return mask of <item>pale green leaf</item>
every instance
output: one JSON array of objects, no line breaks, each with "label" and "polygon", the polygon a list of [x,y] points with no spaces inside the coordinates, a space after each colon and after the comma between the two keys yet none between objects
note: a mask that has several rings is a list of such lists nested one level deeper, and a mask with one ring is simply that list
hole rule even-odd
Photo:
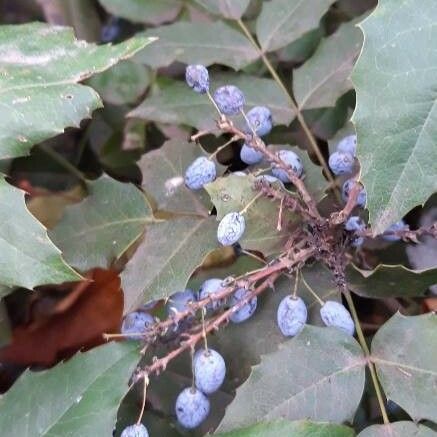
[{"label": "pale green leaf", "polygon": [[396,422],[384,425],[373,425],[365,429],[359,433],[357,437],[408,437],[412,436],[417,437],[436,437],[437,433],[431,429],[425,426],[416,424],[413,422],[405,421]]},{"label": "pale green leaf", "polygon": [[63,251],[65,259],[73,266],[81,270],[87,270],[94,267],[108,268],[111,263],[123,254],[142,234],[146,224],[155,222],[151,207],[143,193],[131,184],[119,182],[105,175],[93,182],[88,182],[89,194],[81,203],[67,207],[63,217],[50,235],[58,247]]},{"label": "pale green leaf", "polygon": [[111,343],[84,353],[79,353],[68,361],[48,370],[31,372],[26,370],[9,391],[0,398],[0,427],[3,437],[59,437],[110,436],[115,425],[117,410],[122,398],[128,390],[128,382],[131,374],[140,358],[136,345],[125,343]]},{"label": "pale green leaf", "polygon": [[290,421],[280,420],[280,421],[261,423],[241,429],[217,435],[217,437],[303,437],[352,437],[355,435],[354,430],[346,426],[326,423],[321,423],[306,421]]},{"label": "pale green leaf", "polygon": [[423,295],[429,287],[437,283],[437,269],[421,270],[412,270],[400,265],[387,265],[381,264],[372,271],[362,270],[354,266],[347,268],[347,274],[348,284],[351,290],[360,295],[365,297],[376,298],[401,297],[411,297]]},{"label": "pale green leaf", "polygon": [[122,287],[124,291],[125,299],[124,311],[129,312],[146,302],[154,299],[166,297],[175,292],[185,289],[188,280],[195,268],[200,265],[207,254],[218,246],[216,235],[217,225],[213,217],[206,218],[193,216],[180,218],[162,222],[148,227],[143,240],[133,256],[127,264],[122,274]]},{"label": "pale green leaf", "polygon": [[362,46],[362,32],[350,22],[343,25],[332,35],[324,39],[312,57],[301,67],[295,70],[293,76],[293,88],[296,99],[300,109],[309,109],[334,106],[339,97],[352,88],[352,84],[349,78],[353,66]]},{"label": "pale green leaf", "polygon": [[251,0],[195,0],[195,2],[204,8],[209,12],[216,15],[220,15],[228,19],[233,19],[237,20],[240,19],[247,8]]},{"label": "pale green leaf", "polygon": [[0,275],[2,284],[6,286],[20,286],[31,289],[38,285],[80,280],[82,278],[64,262],[59,251],[48,237],[46,229],[27,210],[24,200],[24,192],[8,184],[3,177],[0,177]]},{"label": "pale green leaf", "polygon": [[76,83],[102,71],[122,60],[129,57],[148,44],[153,39],[134,38],[115,46],[107,45],[98,46],[75,40],[72,29],[38,23],[19,25],[6,25],[0,27],[0,132],[0,159],[9,158],[28,154],[32,145],[62,132],[68,126],[79,126],[80,121],[91,114],[93,110],[102,106],[99,96],[93,89]]},{"label": "pale green leaf", "polygon": [[434,42],[437,38],[437,3],[433,0],[423,0],[419,6],[415,0],[380,0],[377,9],[360,25],[366,38],[363,49],[352,76],[357,95],[357,106],[354,117],[358,138],[357,154],[361,164],[361,179],[367,189],[367,207],[369,211],[369,219],[375,234],[381,233],[391,224],[399,220],[413,207],[424,203],[431,194],[437,191],[437,113],[436,94],[437,78],[436,74],[437,56]]},{"label": "pale green leaf", "polygon": [[260,45],[264,52],[276,50],[289,44],[304,35],[305,33],[318,27],[321,18],[327,11],[331,5],[336,0],[272,0],[268,2],[263,2],[263,7],[256,24],[256,31]]},{"label": "pale green leaf", "polygon": [[145,31],[145,36],[160,38],[157,42],[143,50],[136,56],[136,60],[155,68],[167,66],[176,61],[188,64],[196,64],[201,63],[206,66],[216,63],[225,65],[237,70],[246,66],[259,58],[259,54],[246,37],[223,22],[179,22]]},{"label": "pale green leaf", "polygon": [[[196,93],[183,82],[172,82],[168,84],[163,84],[158,94],[149,96],[136,108],[128,114],[129,116],[162,123],[183,124],[195,127],[200,130],[207,129],[216,129],[217,112],[207,97]],[[258,105],[267,106],[272,112],[274,124],[283,124],[288,125],[293,119],[295,115],[288,102],[287,98],[276,82],[270,79],[261,78],[245,75],[226,74],[211,77],[211,88],[214,89],[225,84],[232,84],[238,87],[244,92],[247,108]]]},{"label": "pale green leaf", "polygon": [[437,380],[437,315],[431,313],[419,316],[407,317],[397,313],[384,325],[378,331],[372,341],[371,353],[372,361],[375,363],[378,375],[387,398],[392,400],[402,408],[416,421],[427,419],[437,422],[437,409],[435,408]]},{"label": "pale green leaf", "polygon": [[146,90],[149,84],[150,76],[148,69],[143,66],[131,61],[124,61],[116,65],[110,69],[102,73],[95,76],[89,80],[88,84],[96,90],[104,101],[114,104],[123,104],[136,103]]},{"label": "pale green leaf", "polygon": [[177,17],[183,5],[183,2],[176,0],[99,0],[100,4],[110,13],[115,16],[124,18],[132,21],[156,25],[166,22],[171,22]]},{"label": "pale green leaf", "polygon": [[226,431],[252,424],[253,422],[281,418],[293,420],[307,418],[313,420],[336,422],[351,421],[359,404],[364,389],[365,375],[365,360],[359,344],[351,337],[337,329],[306,326],[298,336],[283,343],[276,352],[263,357],[260,365],[254,367],[249,378],[237,391],[235,399],[228,408],[219,430]]}]

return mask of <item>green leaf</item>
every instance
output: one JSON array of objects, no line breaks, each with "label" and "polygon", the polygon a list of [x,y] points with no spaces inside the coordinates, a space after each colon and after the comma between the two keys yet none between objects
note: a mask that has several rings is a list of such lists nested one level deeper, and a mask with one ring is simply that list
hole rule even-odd
[{"label": "green leaf", "polygon": [[289,421],[281,420],[275,422],[259,423],[249,427],[217,435],[217,437],[298,437],[319,437],[323,436],[336,437],[352,437],[355,435],[354,430],[346,426],[326,423],[321,423],[306,421]]},{"label": "green leaf", "polygon": [[[161,147],[144,155],[138,164],[142,174],[142,186],[150,198],[156,209],[179,214],[197,214],[201,216],[207,217],[209,211],[212,207],[209,197],[205,190],[194,191],[187,188],[184,182],[184,175],[187,168],[195,159],[203,154],[201,147],[197,144],[193,142],[187,142],[179,140],[169,140]],[[218,176],[224,172],[225,167],[219,164],[216,164]]]},{"label": "green leaf", "polygon": [[377,9],[360,25],[366,38],[363,49],[352,76],[357,95],[357,106],[354,117],[358,138],[357,155],[361,163],[361,179],[367,189],[367,207],[369,211],[369,219],[375,234],[381,233],[391,224],[399,220],[413,207],[424,203],[431,194],[437,191],[437,132],[437,108],[435,91],[437,84],[435,70],[437,55],[432,42],[437,39],[437,3],[433,0],[423,0],[418,8],[415,0],[380,0]]},{"label": "green leaf", "polygon": [[133,256],[127,264],[122,274],[122,286],[125,297],[124,312],[130,312],[145,302],[159,298],[164,298],[177,291],[184,289],[192,273],[210,251],[218,247],[216,236],[217,225],[214,218],[192,217],[186,217],[166,221],[149,226],[143,240]]},{"label": "green leaf", "polygon": [[437,269],[421,270],[412,270],[400,265],[387,265],[381,264],[372,271],[362,270],[354,266],[347,268],[347,279],[351,290],[362,296],[372,298],[405,297],[413,297],[423,295],[429,287],[437,283]]},{"label": "green leaf", "polygon": [[402,408],[416,421],[427,419],[437,422],[437,411],[435,407],[437,380],[437,315],[431,313],[419,316],[407,317],[397,313],[385,324],[378,331],[372,341],[371,353],[372,361],[375,363],[378,375],[387,398],[392,400]]},{"label": "green leaf", "polygon": [[182,1],[176,0],[99,0],[100,3],[107,11],[113,15],[127,19],[131,21],[157,25],[166,22],[171,22],[177,17],[183,5]]},{"label": "green leaf", "polygon": [[145,32],[145,37],[158,37],[159,39],[154,45],[147,47],[136,56],[136,60],[155,68],[167,66],[176,61],[188,64],[196,64],[200,62],[206,66],[216,63],[225,65],[237,70],[241,69],[259,58],[259,54],[247,38],[237,31],[220,21],[214,22],[179,22],[165,26],[151,29]]},{"label": "green leaf", "polygon": [[110,436],[115,425],[117,409],[122,398],[128,390],[128,380],[140,357],[137,347],[127,343],[111,343],[84,353],[80,353],[68,361],[48,370],[35,372],[27,371],[22,375],[9,391],[0,398],[0,425],[3,437],[81,436]]},{"label": "green leaf", "polygon": [[91,86],[99,93],[103,100],[110,103],[119,105],[123,104],[136,103],[146,90],[149,85],[150,77],[148,70],[143,66],[131,61],[123,61],[106,71],[91,78],[88,83]]},{"label": "green leaf", "polygon": [[264,52],[273,51],[285,46],[303,36],[305,33],[318,27],[321,17],[326,13],[330,6],[336,0],[272,0],[268,2],[263,2],[263,7],[256,24],[256,31],[260,45]]},{"label": "green leaf", "polygon": [[50,235],[55,243],[63,251],[65,259],[73,266],[80,270],[87,270],[94,267],[108,268],[113,261],[120,257],[142,234],[146,224],[157,222],[153,217],[152,209],[143,193],[133,185],[119,182],[105,175],[93,182],[88,182],[89,194],[81,203],[67,207],[63,217]]},{"label": "green leaf", "polygon": [[306,326],[298,336],[283,343],[276,352],[263,357],[260,365],[254,367],[249,379],[237,390],[236,398],[228,408],[219,430],[226,431],[249,425],[257,421],[284,418],[292,420],[305,418],[339,423],[352,420],[360,401],[364,389],[365,375],[365,360],[360,347],[354,339],[337,329]]},{"label": "green leaf", "polygon": [[198,4],[204,8],[209,12],[216,15],[220,15],[224,17],[224,18],[237,20],[241,18],[248,6],[251,0],[193,0]]},{"label": "green leaf", "polygon": [[359,433],[357,437],[406,437],[410,436],[419,437],[436,437],[437,433],[431,429],[425,426],[416,424],[413,422],[405,421],[396,422],[384,425],[373,425],[365,429]]},{"label": "green leaf", "polygon": [[349,78],[352,68],[361,48],[363,39],[361,31],[352,24],[348,23],[343,25],[332,35],[324,39],[312,57],[301,67],[295,70],[293,76],[293,88],[296,99],[300,109],[309,109],[334,106],[339,97],[352,88],[352,84]]},{"label": "green leaf", "polygon": [[0,63],[0,159],[15,157],[28,154],[32,145],[62,132],[68,126],[78,126],[82,119],[90,116],[93,110],[102,106],[100,99],[96,92],[90,88],[76,83],[116,64],[119,60],[128,58],[153,40],[149,38],[134,38],[115,46],[109,45],[98,46],[75,40],[72,29],[38,23],[18,25],[6,25],[0,27],[0,51],[2,55]]},{"label": "green leaf", "polygon": [[[184,82],[171,82],[163,85],[158,94],[149,96],[136,108],[127,115],[129,116],[162,123],[183,124],[195,127],[200,130],[206,129],[211,130],[216,129],[217,112],[206,96],[193,92]],[[211,77],[213,89],[225,84],[232,84],[240,88],[245,94],[247,107],[259,105],[268,106],[272,113],[275,124],[283,124],[288,125],[293,119],[295,115],[289,105],[288,100],[274,80],[245,75],[223,74],[223,75]]]},{"label": "green leaf", "polygon": [[[239,241],[243,248],[250,250],[257,250],[262,252],[266,256],[279,251],[283,248],[283,245],[289,236],[288,223],[296,218],[288,210],[283,212],[283,227],[281,231],[277,230],[279,203],[275,203],[265,197],[260,197],[249,207],[245,214],[246,229],[242,237]],[[217,209],[217,220],[221,220],[227,213],[240,211],[247,207],[259,193],[254,188],[255,177],[249,175],[245,177],[232,175],[219,178],[205,187],[211,197],[211,200]]]},{"label": "green leaf", "polygon": [[0,178],[0,237],[0,275],[2,284],[6,286],[19,286],[31,289],[38,285],[59,283],[69,281],[76,281],[82,278],[64,262],[59,251],[49,239],[45,228],[27,210],[24,200],[24,192],[8,184],[1,176]]}]

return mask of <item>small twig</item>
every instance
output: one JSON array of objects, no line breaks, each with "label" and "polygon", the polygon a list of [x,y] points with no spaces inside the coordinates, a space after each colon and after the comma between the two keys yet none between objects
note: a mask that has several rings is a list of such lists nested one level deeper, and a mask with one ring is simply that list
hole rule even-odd
[{"label": "small twig", "polygon": [[335,212],[331,215],[330,221],[332,225],[338,225],[344,223],[350,215],[357,204],[357,200],[362,188],[361,184],[359,182],[355,182],[349,193],[349,195],[345,206],[341,211]]},{"label": "small twig", "polygon": [[301,275],[301,279],[305,286],[312,295],[318,302],[322,307],[324,304],[324,302],[317,294],[307,282],[304,277],[302,273]]},{"label": "small twig", "polygon": [[142,404],[139,416],[138,417],[136,424],[138,425],[141,423],[145,408],[147,392],[147,387],[149,383],[149,379],[147,375],[145,373],[143,376],[143,389]]}]

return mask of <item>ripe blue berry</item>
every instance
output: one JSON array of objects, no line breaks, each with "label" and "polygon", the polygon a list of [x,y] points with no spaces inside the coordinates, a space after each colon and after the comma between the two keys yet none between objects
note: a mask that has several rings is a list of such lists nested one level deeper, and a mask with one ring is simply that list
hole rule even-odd
[{"label": "ripe blue berry", "polygon": [[[350,192],[352,188],[356,182],[355,179],[352,178],[345,181],[342,188],[342,197],[344,202],[347,202]],[[357,206],[364,207],[366,203],[367,197],[366,190],[362,187],[359,194],[357,198]]]},{"label": "ripe blue berry", "polygon": [[247,119],[250,125],[246,125],[245,130],[246,133],[251,134],[255,131],[256,135],[260,137],[268,134],[272,129],[272,125],[273,121],[271,111],[267,107],[261,106],[254,106],[246,115]]},{"label": "ripe blue berry", "polygon": [[110,19],[102,28],[100,36],[101,42],[104,43],[114,42],[118,40],[122,37],[122,20],[117,17],[111,17]]},{"label": "ripe blue berry", "polygon": [[[257,305],[257,297],[255,296],[246,304],[237,310],[236,310],[231,314],[230,319],[233,323],[240,323],[245,321],[251,317],[254,313],[256,309]],[[229,304],[232,306],[236,305],[239,302],[247,297],[251,290],[247,290],[244,288],[238,288],[235,292],[231,297]]]},{"label": "ripe blue berry", "polygon": [[184,312],[190,308],[189,303],[196,301],[195,295],[193,291],[187,288],[186,290],[174,293],[170,297],[167,302],[166,307],[166,311],[168,316],[172,316],[179,312]]},{"label": "ripe blue berry", "polygon": [[402,238],[394,234],[397,233],[395,232],[408,230],[409,228],[408,224],[405,223],[403,219],[398,222],[394,223],[388,227],[382,236],[384,240],[392,242],[398,241]]},{"label": "ripe blue berry", "polygon": [[256,180],[262,181],[266,183],[273,184],[277,184],[281,186],[283,186],[283,184],[281,180],[274,176],[266,174],[267,175],[260,175],[256,177]]},{"label": "ripe blue berry", "polygon": [[[146,312],[140,311],[135,311],[126,315],[123,321],[121,331],[124,334],[145,333],[155,322],[153,316]],[[139,338],[141,337],[132,335],[134,336],[128,336],[128,338],[135,340],[141,339]]]},{"label": "ripe blue berry", "polygon": [[334,301],[326,301],[324,305],[320,308],[320,314],[323,321],[326,326],[330,326],[338,328],[350,335],[354,335],[355,328],[354,323],[351,316],[349,312],[341,303]]},{"label": "ripe blue berry", "polygon": [[307,320],[307,308],[303,300],[298,297],[294,298],[293,296],[286,296],[280,303],[277,312],[277,322],[280,330],[284,336],[295,336],[302,330]]},{"label": "ripe blue berry", "polygon": [[245,220],[243,215],[237,212],[232,212],[225,215],[220,222],[217,231],[217,238],[220,243],[225,246],[229,246],[235,243],[240,239],[243,234],[245,230]]},{"label": "ripe blue berry", "polygon": [[243,145],[240,151],[240,157],[243,162],[249,165],[255,164],[260,162],[261,161],[263,157],[263,153],[253,148],[246,144],[243,144]]},{"label": "ripe blue berry", "polygon": [[335,175],[347,174],[352,172],[354,164],[354,157],[350,154],[346,152],[340,152],[338,151],[331,154],[329,158],[329,166]]},{"label": "ripe blue berry", "polygon": [[226,366],[223,358],[217,351],[210,349],[200,349],[195,354],[193,360],[193,367],[195,383],[196,387],[202,392],[206,394],[211,394],[218,390],[223,383],[226,372]]},{"label": "ripe blue berry", "polygon": [[208,70],[202,65],[187,65],[185,73],[185,78],[188,86],[198,93],[205,94],[209,89],[209,77]]},{"label": "ripe blue berry", "polygon": [[142,424],[136,424],[129,426],[124,429],[120,437],[149,437],[149,434],[147,428]]},{"label": "ripe blue berry", "polygon": [[243,94],[241,90],[235,86],[231,85],[226,85],[228,86],[223,86],[217,89],[214,94],[214,100],[222,113],[226,115],[236,115],[242,110],[245,103],[245,99]]},{"label": "ripe blue berry", "polygon": [[356,153],[357,139],[356,135],[349,135],[341,140],[337,145],[337,149],[339,152],[348,153],[354,157],[356,156]]},{"label": "ripe blue berry", "polygon": [[216,167],[214,162],[205,157],[198,157],[187,169],[185,175],[185,183],[187,187],[193,190],[197,190],[201,189],[204,185],[215,180],[217,174],[216,171]]},{"label": "ripe blue berry", "polygon": [[[366,225],[364,221],[358,216],[351,216],[346,222],[344,226],[346,230],[351,232],[362,231],[366,228]],[[364,242],[364,238],[360,236],[356,236],[352,241],[352,245],[356,247],[357,247],[361,246]]]},{"label": "ripe blue berry", "polygon": [[[223,288],[223,283],[222,279],[212,278],[205,281],[202,285],[199,291],[199,300],[205,299],[210,295],[215,293],[219,291]],[[219,309],[224,302],[219,300],[211,302],[206,305],[207,309],[215,311],[215,310]]]},{"label": "ripe blue berry", "polygon": [[177,397],[175,409],[178,421],[185,429],[193,429],[200,425],[205,420],[209,413],[210,409],[210,403],[207,397],[199,390],[195,388],[189,387],[183,390]]},{"label": "ripe blue berry", "polygon": [[[295,172],[298,177],[301,177],[303,173],[303,166],[302,162],[300,158],[297,154],[292,151],[286,150],[280,150],[277,155],[283,162]],[[281,181],[286,183],[290,181],[286,172],[286,171],[280,168],[274,167],[272,170],[273,175],[281,180]]]}]

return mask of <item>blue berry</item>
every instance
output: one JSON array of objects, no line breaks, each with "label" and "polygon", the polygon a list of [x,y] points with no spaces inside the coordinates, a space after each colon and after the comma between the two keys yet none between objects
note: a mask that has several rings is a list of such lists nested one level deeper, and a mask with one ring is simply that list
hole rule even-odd
[{"label": "blue berry", "polygon": [[207,69],[202,65],[187,65],[185,73],[185,78],[188,86],[198,93],[204,94],[209,91],[209,74]]},{"label": "blue berry", "polygon": [[100,38],[102,43],[107,43],[117,41],[122,35],[122,20],[117,17],[111,17],[107,23],[102,27]]},{"label": "blue berry", "polygon": [[187,289],[184,291],[177,292],[171,295],[167,302],[166,307],[166,311],[168,316],[172,316],[179,312],[183,312],[190,309],[189,303],[196,301],[195,295],[193,291],[189,289]]},{"label": "blue berry", "polygon": [[[215,293],[219,291],[223,288],[223,283],[222,279],[212,278],[205,281],[202,285],[199,291],[199,300],[205,299],[210,295]],[[214,311],[220,308],[224,302],[219,300],[217,300],[207,304],[206,308]]]},{"label": "blue berry", "polygon": [[246,116],[248,120],[250,125],[246,125],[245,130],[246,133],[251,134],[255,131],[256,135],[260,137],[268,134],[272,129],[272,125],[273,121],[271,111],[267,107],[261,106],[255,106],[248,112]]},{"label": "blue berry", "polygon": [[193,360],[193,369],[196,387],[202,392],[206,394],[210,394],[216,392],[223,383],[226,372],[226,366],[223,358],[217,351],[210,349],[200,349],[195,354]]},{"label": "blue berry", "polygon": [[232,173],[233,175],[241,177],[245,177],[248,175],[245,172],[241,171],[236,171]]},{"label": "blue berry", "polygon": [[352,172],[354,164],[354,158],[351,154],[344,152],[340,152],[338,151],[331,154],[329,158],[329,166],[335,175],[347,174]]},{"label": "blue berry", "polygon": [[[297,154],[292,151],[286,150],[280,150],[277,155],[283,162],[295,172],[298,177],[301,177],[303,173],[303,166],[302,162],[300,158]],[[275,166],[272,170],[273,175],[278,178],[285,183],[290,182],[286,171]]]},{"label": "blue berry", "polygon": [[245,99],[243,94],[241,90],[235,86],[231,85],[226,85],[228,86],[223,86],[217,89],[214,94],[214,100],[221,112],[226,115],[236,115],[242,110],[245,103]]},{"label": "blue berry", "polygon": [[271,184],[277,184],[281,186],[283,186],[283,184],[281,180],[274,176],[266,174],[267,175],[260,175],[256,177],[256,180],[262,181]]},{"label": "blue berry", "polygon": [[211,182],[215,180],[217,174],[216,167],[214,162],[205,157],[198,157],[187,169],[185,175],[185,183],[187,187],[193,190],[197,190],[201,189],[204,185]]},{"label": "blue berry", "polygon": [[257,150],[256,150],[245,143],[242,147],[240,153],[240,157],[243,162],[249,165],[255,164],[260,162],[263,158],[263,153]]},{"label": "blue berry", "polygon": [[[349,197],[349,193],[356,182],[356,180],[352,178],[345,181],[342,188],[342,197],[344,202],[348,202],[347,201]],[[366,190],[362,187],[359,194],[357,198],[357,206],[364,207],[366,203],[367,197]]]},{"label": "blue berry", "polygon": [[[247,303],[237,310],[231,313],[230,320],[234,323],[240,323],[245,321],[251,317],[254,313],[256,309],[257,305],[257,298],[256,296],[251,299]],[[238,288],[235,292],[231,297],[230,302],[230,306],[234,306],[243,299],[247,297],[250,292],[251,291],[244,288]]]},{"label": "blue berry", "polygon": [[193,429],[200,425],[205,420],[209,413],[210,409],[210,403],[207,397],[199,390],[195,388],[189,387],[183,390],[177,397],[175,409],[178,421],[185,429]]},{"label": "blue berry", "polygon": [[356,153],[357,139],[356,135],[349,135],[341,140],[337,145],[337,149],[339,152],[348,153],[354,157],[356,156]]},{"label": "blue berry", "polygon": [[225,246],[230,246],[235,243],[240,239],[243,234],[245,230],[245,220],[243,215],[237,212],[232,212],[225,215],[220,222],[217,231],[217,238],[220,243]]},{"label": "blue berry", "polygon": [[394,223],[388,227],[382,236],[383,239],[387,241],[392,242],[398,241],[402,238],[394,234],[397,233],[395,232],[409,230],[409,226],[403,221],[405,220],[401,220],[395,223]]},{"label": "blue berry", "polygon": [[149,434],[147,428],[142,424],[136,424],[129,426],[124,429],[120,437],[149,437]]},{"label": "blue berry", "polygon": [[[145,333],[151,326],[155,324],[155,320],[153,316],[146,312],[140,311],[135,311],[126,315],[123,321],[121,331],[124,334]],[[132,335],[127,337],[134,340],[140,339],[141,337]]]},{"label": "blue berry", "polygon": [[[366,228],[366,225],[364,221],[358,216],[351,216],[346,222],[344,226],[346,230],[351,232],[362,231]],[[353,240],[352,241],[352,245],[356,247],[357,247],[361,246],[364,242],[364,238],[360,236],[355,236]]]},{"label": "blue berry", "polygon": [[307,320],[308,313],[307,312],[307,308],[303,300],[298,297],[294,298],[293,296],[286,296],[280,303],[277,312],[277,322],[280,330],[284,336],[295,336],[302,330]]},{"label": "blue berry", "polygon": [[354,323],[351,316],[349,312],[342,304],[335,301],[326,301],[320,310],[320,314],[323,321],[326,326],[330,326],[338,328],[350,335],[354,335],[355,328]]}]

